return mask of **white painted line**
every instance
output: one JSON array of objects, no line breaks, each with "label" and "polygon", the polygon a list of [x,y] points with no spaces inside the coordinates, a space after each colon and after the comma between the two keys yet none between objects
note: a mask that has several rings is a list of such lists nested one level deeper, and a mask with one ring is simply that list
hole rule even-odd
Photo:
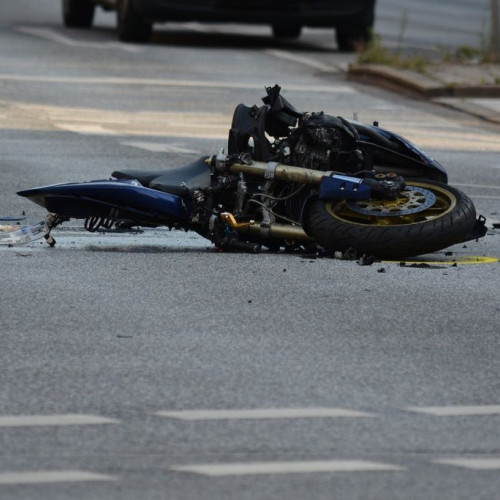
[{"label": "white painted line", "polygon": [[47,40],[52,42],[71,47],[98,49],[119,49],[127,52],[136,53],[142,52],[142,48],[132,45],[122,44],[115,42],[105,42],[85,41],[75,40],[48,28],[23,26],[15,28],[18,32]]},{"label": "white painted line", "polygon": [[201,153],[197,150],[187,148],[174,144],[165,144],[146,142],[122,142],[121,144],[123,145],[137,148],[152,152],[165,153],[193,154],[198,154]]},{"label": "white painted line", "polygon": [[[315,60],[308,57],[300,56],[295,53],[279,50],[272,49],[268,49],[263,52],[278,58],[287,60],[303,65],[310,67],[310,68],[324,72],[339,72],[338,68],[323,63]],[[355,92],[353,89],[349,89],[354,93]]]},{"label": "white painted line", "polygon": [[475,470],[500,470],[500,458],[459,458],[455,459],[441,459],[433,460],[433,463],[460,467]]},{"label": "white painted line", "polygon": [[252,409],[230,410],[197,410],[175,411],[158,411],[154,415],[185,420],[220,420],[227,419],[231,420],[242,419],[287,419],[310,418],[348,417],[352,418],[365,417],[373,417],[374,415],[366,413],[337,408],[290,408],[286,409]]},{"label": "white painted line", "polygon": [[68,414],[66,415],[24,415],[16,416],[6,415],[0,416],[0,427],[14,427],[37,426],[53,426],[76,425],[116,424],[121,422],[118,420],[98,416],[77,414]]},{"label": "white painted line", "polygon": [[[74,77],[52,76],[28,75],[0,74],[0,81],[12,81],[46,83],[78,84],[125,85],[157,86],[174,87],[188,87],[218,89],[246,89],[263,91],[263,86],[258,83],[243,82],[183,80],[158,79],[136,78],[104,77]],[[284,89],[287,93],[292,92],[320,92],[336,94],[337,93],[358,93],[352,88],[345,85],[305,85],[289,84]]]},{"label": "white painted line", "polygon": [[23,472],[0,473],[0,485],[14,485],[48,483],[75,482],[100,481],[116,481],[118,477],[76,470],[68,470],[66,471],[45,471]]},{"label": "white painted line", "polygon": [[112,136],[121,135],[116,132],[108,129],[106,129],[102,126],[97,124],[88,124],[66,123],[60,123],[55,122],[54,126],[63,130],[64,130],[84,135],[114,135]]},{"label": "white painted line", "polygon": [[500,200],[500,196],[496,196],[480,195],[470,195],[471,198],[475,199],[479,199],[496,200]]},{"label": "white painted line", "polygon": [[408,411],[427,414],[435,416],[472,416],[495,415],[500,415],[500,405],[480,405],[476,406],[445,406],[423,407],[410,407],[404,408]]},{"label": "white painted line", "polygon": [[338,472],[368,472],[401,471],[405,470],[405,468],[389,464],[352,460],[332,460],[328,461],[302,461],[264,462],[242,463],[212,464],[207,464],[180,466],[174,466],[170,470],[178,472],[184,472],[193,473],[216,477],[225,476],[256,475],[290,474],[301,473]]},{"label": "white painted line", "polygon": [[475,188],[488,189],[492,189],[499,190],[500,186],[490,185],[475,184],[457,183],[453,183],[452,185],[457,187],[464,188]]}]

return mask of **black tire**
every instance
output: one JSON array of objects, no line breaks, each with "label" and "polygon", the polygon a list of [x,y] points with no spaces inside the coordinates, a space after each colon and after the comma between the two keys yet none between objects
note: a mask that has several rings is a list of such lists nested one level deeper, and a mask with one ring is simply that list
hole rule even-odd
[{"label": "black tire", "polygon": [[[475,209],[471,200],[462,192],[450,186],[437,182],[424,180],[407,182],[408,186],[417,188],[413,191],[418,197],[418,187],[430,191],[435,197],[435,202],[423,211],[401,216],[376,215],[377,204],[386,203],[385,210],[392,210],[390,203],[367,200],[368,213],[360,213],[351,209],[345,200],[316,200],[309,207],[304,220],[304,226],[309,235],[313,237],[317,243],[329,251],[344,251],[353,248],[359,257],[364,254],[386,259],[395,259],[434,252],[460,242],[470,233],[476,219]],[[399,201],[409,199],[400,197]]]},{"label": "black tire", "polygon": [[92,26],[95,9],[95,4],[89,0],[62,0],[63,21],[65,26],[75,28],[89,28]]},{"label": "black tire", "polygon": [[117,25],[118,37],[120,41],[127,42],[143,43],[148,42],[152,32],[153,23],[144,20],[134,7],[132,0],[118,0],[117,5]]},{"label": "black tire", "polygon": [[336,28],[336,39],[339,51],[344,52],[353,52],[358,50],[367,44],[371,40],[372,34],[372,25],[368,26],[344,26]]},{"label": "black tire", "polygon": [[302,29],[302,26],[297,24],[276,24],[272,26],[273,34],[274,38],[279,38],[296,39],[300,37]]}]

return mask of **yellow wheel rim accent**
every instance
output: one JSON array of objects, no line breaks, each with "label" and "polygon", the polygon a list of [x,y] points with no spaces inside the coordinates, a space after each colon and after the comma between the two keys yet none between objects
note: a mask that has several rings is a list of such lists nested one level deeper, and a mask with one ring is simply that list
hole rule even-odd
[{"label": "yellow wheel rim accent", "polygon": [[[453,210],[457,204],[457,200],[453,193],[443,187],[425,183],[415,182],[407,182],[409,186],[421,187],[430,191],[436,196],[436,201],[433,206],[421,212],[400,216],[394,216],[386,217],[355,212],[348,207],[345,200],[338,202],[331,201],[327,202],[326,207],[327,212],[335,219],[352,224],[367,226],[392,226],[409,225],[429,222],[435,218],[442,217]],[[403,196],[396,200],[377,200],[373,205],[382,206],[389,209],[393,206],[399,206],[405,202],[406,198]]]}]

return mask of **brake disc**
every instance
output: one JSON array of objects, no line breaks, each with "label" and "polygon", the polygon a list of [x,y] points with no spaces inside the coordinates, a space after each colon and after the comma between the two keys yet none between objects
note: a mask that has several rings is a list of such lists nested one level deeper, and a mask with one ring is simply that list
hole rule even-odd
[{"label": "brake disc", "polygon": [[360,214],[378,216],[403,216],[425,211],[436,203],[436,196],[430,190],[415,186],[407,186],[401,192],[398,198],[394,200],[379,200],[375,199],[363,200],[347,200],[346,204],[349,209]]}]

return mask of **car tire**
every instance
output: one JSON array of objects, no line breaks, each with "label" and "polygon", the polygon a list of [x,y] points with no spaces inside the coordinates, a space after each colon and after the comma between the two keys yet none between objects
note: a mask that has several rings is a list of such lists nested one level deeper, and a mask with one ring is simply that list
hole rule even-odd
[{"label": "car tire", "polygon": [[373,6],[366,9],[364,13],[360,15],[356,22],[352,24],[340,25],[336,27],[336,39],[339,51],[344,52],[352,52],[358,50],[365,45],[372,39],[374,22],[375,20],[375,7]]},{"label": "car tire", "polygon": [[153,23],[144,20],[134,7],[132,0],[118,0],[117,5],[117,25],[118,37],[120,41],[127,42],[143,43],[148,42],[152,32]]},{"label": "car tire", "polygon": [[353,52],[359,49],[365,45],[370,41],[372,34],[372,26],[343,26],[341,27],[337,27],[336,32],[336,39],[339,51],[344,52]]},{"label": "car tire", "polygon": [[63,21],[65,26],[75,28],[89,28],[92,26],[95,9],[95,4],[89,0],[62,0],[62,5]]},{"label": "car tire", "polygon": [[272,26],[273,34],[274,38],[281,38],[296,39],[300,37],[302,29],[302,26],[297,24],[276,24]]}]

